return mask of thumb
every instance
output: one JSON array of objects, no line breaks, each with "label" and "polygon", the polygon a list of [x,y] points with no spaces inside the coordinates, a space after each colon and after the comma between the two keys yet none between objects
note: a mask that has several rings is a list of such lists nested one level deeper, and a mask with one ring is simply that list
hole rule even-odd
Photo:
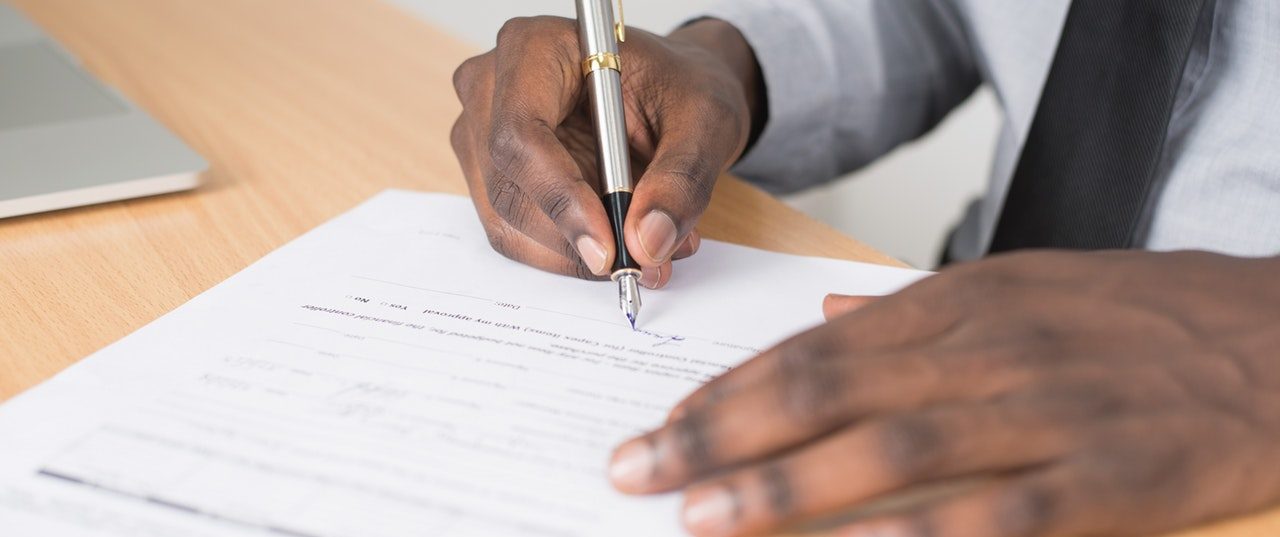
[{"label": "thumb", "polygon": [[700,159],[688,159],[659,154],[637,185],[626,224],[626,238],[628,249],[642,266],[657,266],[669,261],[682,245],[709,203],[713,186],[719,173],[719,163],[714,164]]},{"label": "thumb", "polygon": [[875,301],[881,297],[875,296],[857,295],[827,294],[824,299],[822,305],[823,312],[825,319],[829,321],[840,316],[856,310]]},{"label": "thumb", "polygon": [[723,105],[719,107],[709,105],[691,110],[683,109],[667,111],[652,158],[636,186],[626,222],[626,244],[635,259],[643,266],[657,266],[669,261],[688,236],[709,204],[716,181],[745,143],[745,134],[740,137],[724,135],[742,123],[734,111]]}]

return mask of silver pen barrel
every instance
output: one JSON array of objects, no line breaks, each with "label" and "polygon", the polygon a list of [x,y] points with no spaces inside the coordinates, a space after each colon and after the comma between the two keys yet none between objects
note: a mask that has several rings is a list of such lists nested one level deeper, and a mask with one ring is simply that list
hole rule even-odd
[{"label": "silver pen barrel", "polygon": [[619,304],[634,330],[641,303],[638,284],[641,273],[639,264],[630,256],[625,243],[624,226],[633,190],[625,116],[622,98],[621,60],[618,53],[618,43],[623,37],[625,30],[621,22],[616,21],[611,0],[576,0],[580,45],[583,56],[582,68],[593,122],[597,136],[598,171],[603,191],[602,199],[614,234],[616,255],[611,278],[619,284]]},{"label": "silver pen barrel", "polygon": [[631,192],[633,186],[629,158],[629,145],[627,141],[621,82],[621,63],[618,53],[617,28],[610,0],[576,0],[579,24],[579,41],[584,60],[583,68],[594,125],[597,133],[601,180],[606,194],[621,191]]}]

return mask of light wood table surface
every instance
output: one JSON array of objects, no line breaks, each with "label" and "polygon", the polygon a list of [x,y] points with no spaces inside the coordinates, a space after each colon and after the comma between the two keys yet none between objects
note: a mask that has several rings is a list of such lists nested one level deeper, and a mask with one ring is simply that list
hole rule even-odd
[{"label": "light wood table surface", "polygon": [[[459,110],[450,81],[454,67],[477,51],[393,7],[371,0],[11,0],[84,62],[87,68],[155,116],[212,163],[197,191],[0,221],[0,402],[42,381],[77,360],[135,330],[238,271],[285,242],[389,187],[465,194],[466,188],[448,141],[450,127]],[[704,236],[778,251],[891,264],[896,261],[805,216],[733,178],[723,178],[699,227]],[[1187,534],[1196,537],[1280,536],[1280,512]]]}]

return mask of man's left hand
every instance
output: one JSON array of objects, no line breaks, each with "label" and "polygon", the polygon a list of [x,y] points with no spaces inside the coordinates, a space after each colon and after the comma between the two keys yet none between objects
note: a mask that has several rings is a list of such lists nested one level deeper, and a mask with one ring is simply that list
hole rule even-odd
[{"label": "man's left hand", "polygon": [[933,502],[854,523],[840,535],[890,537],[996,537],[1058,535],[1123,535],[1156,533],[1266,507],[1280,497],[1280,259],[1241,259],[1202,253],[1031,253],[1002,256],[954,267],[891,296],[875,300],[781,344],[706,385],[677,406],[666,426],[618,447],[609,474],[618,489],[634,494],[685,489],[684,523],[698,536],[755,535],[830,513],[850,510],[872,499],[940,480],[978,476],[984,484]]}]

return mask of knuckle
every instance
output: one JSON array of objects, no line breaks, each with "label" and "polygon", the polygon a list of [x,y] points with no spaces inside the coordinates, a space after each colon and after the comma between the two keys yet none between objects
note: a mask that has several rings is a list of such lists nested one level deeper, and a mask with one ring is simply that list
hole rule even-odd
[{"label": "knuckle", "polygon": [[793,515],[796,509],[795,492],[788,471],[781,463],[772,463],[767,465],[761,470],[760,479],[768,505],[774,516],[780,519],[785,519]]},{"label": "knuckle", "polygon": [[479,65],[484,56],[476,56],[466,60],[455,69],[452,76],[452,83],[459,100],[465,103],[473,92],[474,82],[480,69]]},{"label": "knuckle", "polygon": [[1002,535],[1029,535],[1038,534],[1052,524],[1060,505],[1060,495],[1054,490],[1042,485],[1023,485],[1006,492],[999,496],[995,510],[995,524]]},{"label": "knuckle", "polygon": [[718,93],[708,94],[697,106],[697,117],[705,121],[706,125],[718,125],[726,123],[735,124],[743,121],[742,112],[738,106],[726,96]]},{"label": "knuckle", "polygon": [[512,45],[522,40],[532,34],[537,23],[537,19],[530,17],[516,17],[508,20],[501,26],[497,34],[497,42],[499,47]]},{"label": "knuckle", "polygon": [[541,189],[537,199],[538,204],[553,222],[560,223],[565,211],[572,206],[574,198],[568,186],[559,181],[548,181],[545,187]]},{"label": "knuckle", "polygon": [[526,136],[521,130],[510,125],[510,121],[499,119],[489,137],[490,157],[495,168],[505,177],[518,178],[524,176],[528,166],[528,160],[525,154],[525,148],[528,146]]},{"label": "knuckle", "polygon": [[508,127],[495,130],[490,137],[490,155],[497,175],[511,183],[520,182],[516,187],[553,221],[558,223],[566,211],[572,208],[575,198],[570,184],[560,177],[549,177],[542,173],[536,173],[540,168],[527,149],[532,146],[530,138],[537,134],[531,134],[522,129]]},{"label": "knuckle", "polygon": [[[1011,366],[1040,375],[1051,375],[1058,374],[1058,370],[1052,366],[1061,362],[1066,350],[1047,339],[1055,336],[1043,334],[1036,328],[1015,328],[1018,333],[1010,337],[1015,339],[1010,342],[1001,342],[994,344],[989,356],[992,361],[1004,362],[1004,366]],[[999,330],[1009,330],[1011,327],[984,327],[989,329],[989,333],[995,334]]]},{"label": "knuckle", "polygon": [[894,418],[881,425],[878,432],[880,448],[884,459],[889,468],[901,479],[908,480],[929,476],[934,473],[943,462],[942,435],[937,425],[929,418],[917,414]]},{"label": "knuckle", "polygon": [[1096,491],[1109,490],[1124,496],[1177,501],[1194,495],[1194,485],[1185,469],[1192,465],[1189,454],[1182,446],[1170,446],[1133,438],[1119,447],[1106,448],[1084,460],[1085,476],[1081,479],[1082,485]]},{"label": "knuckle", "polygon": [[777,372],[780,406],[789,417],[801,423],[814,424],[824,422],[839,414],[841,386],[838,377],[833,374],[823,358],[826,354],[821,345],[804,341],[793,341],[780,348],[777,364]]},{"label": "knuckle", "polygon": [[576,28],[573,21],[567,18],[551,16],[533,16],[531,17],[517,17],[507,20],[499,30],[497,34],[497,41],[499,48],[515,47],[524,48],[532,42],[537,43],[554,43],[558,45],[571,39],[576,48]]},{"label": "knuckle", "polygon": [[512,226],[521,230],[527,222],[529,216],[523,193],[517,183],[500,175],[493,175],[488,183],[489,202],[492,208]]},{"label": "knuckle", "polygon": [[667,165],[664,172],[686,181],[692,184],[699,185],[713,179],[718,170],[718,166],[712,162],[710,158],[701,152],[682,152],[670,156],[666,158]]},{"label": "knuckle", "polygon": [[989,308],[1006,307],[1010,298],[1007,292],[1011,282],[1010,274],[1004,271],[995,269],[983,261],[959,265],[949,276],[951,285],[947,288],[951,303],[956,304]]},{"label": "knuckle", "polygon": [[572,181],[562,176],[548,175],[545,164],[540,164],[535,157],[528,149],[534,146],[533,139],[538,133],[530,130],[509,127],[496,129],[490,136],[490,155],[497,175],[519,183],[519,188],[528,199],[539,208],[554,222],[559,223],[566,212],[574,207],[575,196]]},{"label": "knuckle", "polygon": [[719,165],[715,163],[706,155],[700,152],[685,152],[663,158],[664,168],[658,171],[676,180],[680,187],[678,192],[685,197],[686,204],[691,207],[705,207],[712,195],[715,181],[719,172]]},{"label": "knuckle", "polygon": [[705,411],[700,409],[696,409],[689,412],[684,418],[677,421],[672,425],[671,433],[675,444],[675,451],[685,464],[690,475],[700,475],[705,473],[713,467],[713,445],[709,429],[710,422]]},{"label": "knuckle", "polygon": [[[745,97],[738,93],[726,92],[714,87],[703,94],[695,101],[689,114],[708,135],[717,137],[712,141],[717,149],[732,143],[736,146],[739,142],[744,143],[749,135],[749,114],[745,108]],[[730,132],[728,136],[723,135]]]},{"label": "knuckle", "polygon": [[1016,324],[1015,328],[1019,330],[1021,340],[1036,348],[1043,349],[1053,347],[1067,339],[1068,328],[1058,323],[1039,318],[1028,319]]}]

